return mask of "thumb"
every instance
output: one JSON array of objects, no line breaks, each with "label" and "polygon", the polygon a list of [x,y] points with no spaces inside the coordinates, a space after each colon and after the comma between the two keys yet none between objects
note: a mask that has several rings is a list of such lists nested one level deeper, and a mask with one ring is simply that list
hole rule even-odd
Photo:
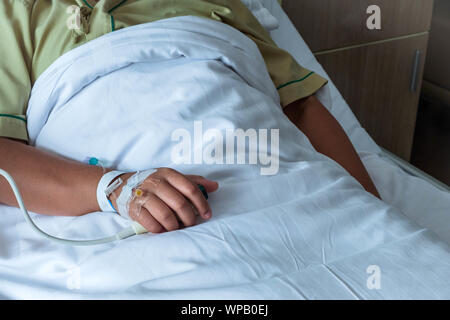
[{"label": "thumb", "polygon": [[201,176],[195,175],[187,175],[188,179],[192,181],[192,182],[196,184],[200,184],[204,186],[207,192],[209,193],[213,192],[217,190],[219,186],[217,182],[210,180],[207,179]]}]

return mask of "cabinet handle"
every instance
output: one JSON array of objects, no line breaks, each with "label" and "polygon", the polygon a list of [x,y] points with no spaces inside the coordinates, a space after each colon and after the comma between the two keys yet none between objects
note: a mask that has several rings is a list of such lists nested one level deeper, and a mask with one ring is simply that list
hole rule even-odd
[{"label": "cabinet handle", "polygon": [[413,66],[412,75],[410,86],[410,91],[412,92],[416,92],[417,88],[417,86],[419,70],[421,56],[421,52],[420,50],[416,50],[415,55]]}]

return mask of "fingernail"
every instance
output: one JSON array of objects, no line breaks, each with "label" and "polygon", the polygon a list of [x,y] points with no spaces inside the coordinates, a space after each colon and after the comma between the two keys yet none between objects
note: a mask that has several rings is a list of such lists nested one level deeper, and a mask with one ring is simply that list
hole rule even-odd
[{"label": "fingernail", "polygon": [[204,217],[207,219],[211,218],[212,215],[210,211],[208,211],[208,212],[204,214]]},{"label": "fingernail", "polygon": [[205,187],[203,185],[199,184],[198,183],[198,187],[201,191],[206,200],[208,199],[208,194]]}]

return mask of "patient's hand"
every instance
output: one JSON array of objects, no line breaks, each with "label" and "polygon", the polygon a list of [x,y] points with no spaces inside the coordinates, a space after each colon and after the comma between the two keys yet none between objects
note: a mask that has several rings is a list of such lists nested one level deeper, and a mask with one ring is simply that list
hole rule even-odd
[{"label": "patient's hand", "polygon": [[[138,189],[142,193],[139,198],[130,202],[129,209],[129,214],[132,219],[140,223],[144,228],[153,233],[158,233],[175,230],[180,227],[180,222],[185,226],[193,226],[196,221],[196,211],[204,219],[210,219],[212,212],[210,206],[197,185],[199,184],[203,185],[208,193],[218,190],[218,183],[200,176],[190,175],[184,175],[175,170],[168,168],[159,168],[156,172],[147,177]],[[124,182],[120,188],[109,197],[116,209],[117,207],[117,199],[120,194],[122,188],[133,174],[132,172],[121,176]]]}]

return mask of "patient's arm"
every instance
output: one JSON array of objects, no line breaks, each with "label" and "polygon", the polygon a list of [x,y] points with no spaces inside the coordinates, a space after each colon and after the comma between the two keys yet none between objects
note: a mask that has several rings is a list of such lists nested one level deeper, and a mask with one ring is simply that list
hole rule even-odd
[{"label": "patient's arm", "polygon": [[284,112],[287,116],[309,139],[311,143],[317,151],[327,156],[337,162],[350,173],[353,177],[357,179],[366,190],[379,198],[381,198],[376,188],[352,144],[342,128],[336,120],[314,95],[290,104],[284,108]]},{"label": "patient's arm", "polygon": [[[8,172],[15,180],[22,194],[25,204],[30,211],[52,215],[80,215],[99,210],[96,197],[97,184],[103,173],[102,168],[83,164],[61,158],[50,154],[20,142],[0,137],[0,167]],[[17,206],[17,202],[9,185],[5,179],[0,176],[0,203]]]},{"label": "patient's arm", "polygon": [[[15,180],[21,192],[27,209],[34,212],[51,215],[79,216],[91,212],[100,211],[96,196],[97,185],[103,174],[103,168],[87,165],[59,157],[27,145],[21,142],[0,137],[0,167],[8,172]],[[209,219],[211,215],[211,208],[196,184],[202,184],[208,193],[216,191],[218,187],[217,183],[199,176],[189,175],[184,175],[172,169],[160,168],[146,179],[151,183],[140,186],[151,199],[142,204],[141,214],[131,217],[152,232],[162,232],[166,230],[174,230],[179,228],[178,217],[185,226],[192,226],[196,222],[194,208],[205,219]],[[14,207],[18,205],[14,195],[7,181],[0,175],[0,202]],[[120,177],[125,181],[134,173],[127,173]],[[116,197],[111,198],[117,209]]]}]

